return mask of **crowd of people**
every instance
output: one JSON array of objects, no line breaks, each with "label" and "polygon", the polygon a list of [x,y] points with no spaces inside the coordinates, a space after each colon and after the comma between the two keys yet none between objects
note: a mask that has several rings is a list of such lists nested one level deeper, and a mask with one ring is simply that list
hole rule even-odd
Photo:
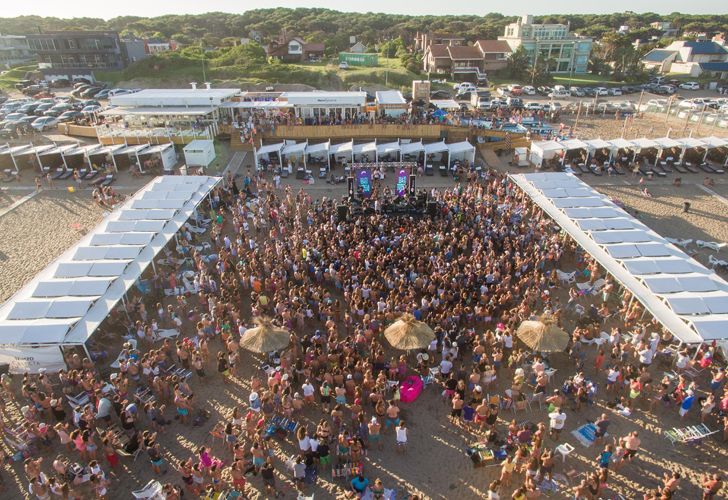
[{"label": "crowd of people", "polygon": [[[415,400],[404,413],[397,382],[412,374],[437,387],[451,420],[480,446],[503,451],[500,477],[488,486],[487,498],[532,499],[555,485],[556,451],[570,420],[594,403],[601,386],[605,405],[621,415],[673,407],[681,418],[691,418],[700,405],[700,420],[714,422],[718,411],[728,440],[728,390],[713,345],[696,352],[670,351],[671,338],[655,321],[642,320],[642,307],[606,277],[600,267],[554,227],[554,223],[503,175],[487,171],[482,178],[429,194],[439,209],[434,217],[393,216],[380,212],[342,220],[337,216],[337,199],[314,199],[308,192],[277,188],[261,176],[248,173],[240,184],[230,177],[211,197],[205,233],[197,222],[181,230],[176,257],[158,263],[148,294],[126,304],[129,329],[115,368],[109,375],[80,353],[71,354],[58,378],[44,373],[17,381],[2,375],[2,404],[19,408],[20,420],[3,409],[2,428],[14,443],[27,443],[14,453],[23,463],[30,496],[38,498],[91,496],[106,498],[126,456],[144,455],[168,500],[187,495],[214,498],[217,493],[233,490],[245,496],[251,486],[277,498],[287,487],[279,478],[285,474],[298,492],[309,492],[324,471],[345,479],[348,495],[387,499],[397,485],[370,473],[367,460],[388,445],[407,456],[413,437],[409,424],[421,417]],[[602,498],[617,471],[640,459],[641,439],[637,430],[614,439],[607,436],[611,418],[606,412],[595,422],[598,453],[593,469],[567,487],[576,499]],[[571,329],[569,374],[557,385],[553,360],[519,344],[515,333],[521,321],[543,316]],[[240,340],[255,319],[264,317],[290,332],[289,347],[268,354],[264,367],[245,377],[253,358],[240,347]],[[381,336],[384,328],[405,313],[433,327],[435,340],[412,355],[394,351]],[[212,446],[195,441],[189,456],[172,460],[161,439],[168,431],[211,425]],[[203,384],[217,377],[238,397],[231,415],[212,417]],[[562,286],[557,271],[569,261],[590,284],[602,283],[593,297]],[[644,499],[670,499],[681,486],[680,473],[666,475],[660,489],[645,493]],[[505,415],[536,404],[547,408],[542,421],[519,424]],[[703,483],[704,498],[713,498],[722,487],[722,477],[710,474]],[[686,376],[691,368],[714,369],[709,388]],[[652,366],[662,363],[676,371],[660,377]],[[162,291],[182,288],[192,292],[165,298]],[[291,443],[284,454],[275,442],[278,438]],[[43,461],[56,442],[61,452]],[[160,336],[169,330],[183,332],[178,338]]]}]

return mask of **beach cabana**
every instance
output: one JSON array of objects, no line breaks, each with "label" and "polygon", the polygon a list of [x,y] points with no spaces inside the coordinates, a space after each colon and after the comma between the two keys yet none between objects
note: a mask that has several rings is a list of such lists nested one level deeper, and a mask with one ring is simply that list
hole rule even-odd
[{"label": "beach cabana", "polygon": [[133,165],[137,165],[142,173],[143,171],[141,165],[140,155],[145,153],[144,152],[151,146],[147,143],[141,144],[130,145],[118,150],[113,153],[115,157],[114,165],[117,170],[119,165],[129,167]]},{"label": "beach cabana", "polygon": [[705,148],[705,143],[698,139],[690,137],[678,139],[676,140],[680,143],[682,149],[680,159],[681,163],[684,160],[686,155],[689,150],[697,151],[700,148]]},{"label": "beach cabana", "polygon": [[552,140],[550,141],[536,141],[531,143],[530,161],[539,168],[542,166],[544,161],[552,159],[557,155],[561,155],[565,151],[565,147],[557,141]]},{"label": "beach cabana", "polygon": [[[719,150],[728,150],[728,139],[719,138],[712,136],[699,139],[704,143],[705,153],[703,157],[703,161],[706,161],[708,154],[712,151]],[[726,154],[725,162],[724,164],[728,167],[728,154]]]},{"label": "beach cabana", "polygon": [[443,154],[444,153],[449,151],[448,146],[444,140],[439,142],[427,144],[424,145],[425,161],[426,164],[430,164],[435,161],[435,157],[437,160],[442,162]]},{"label": "beach cabana", "polygon": [[117,144],[113,145],[104,146],[99,149],[96,149],[87,153],[89,162],[91,166],[91,168],[98,169],[102,168],[105,164],[113,166],[114,171],[119,171],[116,162],[116,153],[127,147],[122,144]]},{"label": "beach cabana", "polygon": [[70,151],[77,148],[77,144],[66,144],[43,151],[37,154],[39,165],[42,168],[48,169],[61,168],[66,172],[68,169],[68,164],[66,163],[65,154]]},{"label": "beach cabana", "polygon": [[41,168],[40,155],[55,148],[55,146],[51,144],[46,145],[32,146],[29,148],[14,152],[13,155],[15,162],[19,167],[29,166],[33,168],[37,168],[43,172]]},{"label": "beach cabana", "polygon": [[287,141],[281,151],[281,162],[284,164],[292,164],[294,165],[302,161],[305,169],[306,165],[306,153],[307,141],[298,143],[295,141]]},{"label": "beach cabana", "polygon": [[304,156],[304,163],[308,165],[308,162],[321,166],[325,165],[328,171],[330,168],[330,141],[316,144],[307,144]]},{"label": "beach cabana", "polygon": [[[377,145],[376,150],[377,162],[383,161],[388,162],[398,161],[398,157],[400,157],[401,148],[398,140],[397,142],[392,142],[380,144]],[[391,159],[393,155],[395,159]]]},{"label": "beach cabana", "polygon": [[448,146],[449,163],[452,163],[456,160],[461,159],[464,161],[468,161],[472,164],[475,160],[475,147],[466,140],[461,142],[450,144]]},{"label": "beach cabana", "polygon": [[282,141],[281,143],[266,145],[255,149],[255,153],[256,170],[260,170],[260,162],[261,158],[272,163],[271,154],[275,154],[278,160],[281,169],[283,168],[283,164],[281,152],[285,145]]},{"label": "beach cabana", "polygon": [[353,162],[353,155],[354,141],[352,140],[348,142],[331,145],[329,151],[329,155],[333,157],[334,161],[344,163],[348,161]]},{"label": "beach cabana", "polygon": [[[667,137],[662,138],[658,138],[653,141],[657,144],[658,152],[654,163],[656,166],[658,162],[663,161],[663,154],[665,150],[674,150],[677,154],[677,149],[681,147],[681,143],[674,139]],[[671,161],[675,160],[672,154],[664,159],[666,160],[671,159]]]},{"label": "beach cabana", "polygon": [[647,155],[643,152],[654,149],[656,157],[659,145],[654,141],[645,137],[642,138],[635,139],[632,141],[633,147],[633,161],[635,161],[638,155],[647,159]]},{"label": "beach cabana", "polygon": [[164,143],[162,144],[152,145],[138,152],[137,156],[141,173],[146,173],[145,170],[152,167],[157,166],[161,167],[161,173],[171,173],[177,162],[177,154],[173,143]]},{"label": "beach cabana", "polygon": [[355,162],[366,163],[375,162],[377,154],[377,146],[376,141],[360,144],[355,144],[352,151],[353,161]]},{"label": "beach cabana", "polygon": [[629,163],[629,158],[630,157],[626,156],[627,152],[633,150],[635,147],[633,143],[623,138],[613,139],[607,142],[610,144],[610,153],[609,162],[615,155],[618,160],[625,164]]},{"label": "beach cabana", "polygon": [[418,161],[421,153],[425,151],[425,148],[421,140],[416,142],[402,143],[400,146],[400,153],[402,161]]},{"label": "beach cabana", "polygon": [[575,152],[583,151],[584,155],[578,158],[579,163],[586,163],[586,159],[588,156],[589,149],[589,145],[585,142],[575,138],[576,139],[571,139],[560,141],[561,145],[565,148],[565,153],[562,159],[562,164],[566,162],[567,157],[574,156]]},{"label": "beach cabana", "polygon": [[[611,144],[603,139],[598,138],[584,141],[587,146],[587,164],[593,156],[597,161],[608,161],[610,156]],[[597,158],[597,155],[601,152],[602,157]]]}]

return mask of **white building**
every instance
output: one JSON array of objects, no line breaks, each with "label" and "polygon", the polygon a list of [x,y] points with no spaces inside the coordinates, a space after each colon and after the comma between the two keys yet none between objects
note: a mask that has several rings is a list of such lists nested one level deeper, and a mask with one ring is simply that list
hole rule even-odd
[{"label": "white building", "polygon": [[7,68],[26,62],[33,60],[35,56],[34,52],[30,49],[28,41],[25,36],[11,35],[0,35],[0,66]]}]

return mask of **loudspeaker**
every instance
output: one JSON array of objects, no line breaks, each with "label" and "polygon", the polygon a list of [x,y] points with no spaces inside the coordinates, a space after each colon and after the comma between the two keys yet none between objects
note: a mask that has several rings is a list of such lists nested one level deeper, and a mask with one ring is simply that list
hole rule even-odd
[{"label": "loudspeaker", "polygon": [[429,216],[435,217],[437,214],[437,203],[434,201],[428,201],[427,204],[427,212]]},{"label": "loudspeaker", "polygon": [[353,197],[355,193],[354,182],[354,177],[348,177],[347,180],[348,191],[348,195],[349,197]]},{"label": "loudspeaker", "polygon": [[343,222],[344,221],[348,218],[348,214],[349,210],[347,205],[338,205],[337,208],[337,217],[339,222]]},{"label": "loudspeaker", "polygon": [[411,196],[415,196],[416,190],[416,175],[412,174],[410,174],[409,179],[409,195]]}]

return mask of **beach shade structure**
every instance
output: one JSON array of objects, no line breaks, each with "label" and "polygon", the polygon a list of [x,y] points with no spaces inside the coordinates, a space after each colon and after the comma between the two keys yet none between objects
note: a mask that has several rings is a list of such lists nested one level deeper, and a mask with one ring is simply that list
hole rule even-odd
[{"label": "beach shade structure", "polygon": [[561,352],[565,350],[570,339],[570,335],[553,323],[553,318],[543,316],[539,321],[523,321],[516,332],[517,337],[532,350],[538,352]]},{"label": "beach shade structure", "polygon": [[394,349],[405,350],[421,349],[428,347],[431,341],[435,339],[435,335],[432,329],[426,323],[416,320],[411,314],[405,314],[384,330],[384,335]]},{"label": "beach shade structure", "polygon": [[255,322],[257,326],[253,328],[246,330],[242,336],[240,342],[241,347],[252,352],[261,353],[270,353],[284,349],[290,344],[290,333],[286,330],[273,325],[269,318],[257,318]]}]

